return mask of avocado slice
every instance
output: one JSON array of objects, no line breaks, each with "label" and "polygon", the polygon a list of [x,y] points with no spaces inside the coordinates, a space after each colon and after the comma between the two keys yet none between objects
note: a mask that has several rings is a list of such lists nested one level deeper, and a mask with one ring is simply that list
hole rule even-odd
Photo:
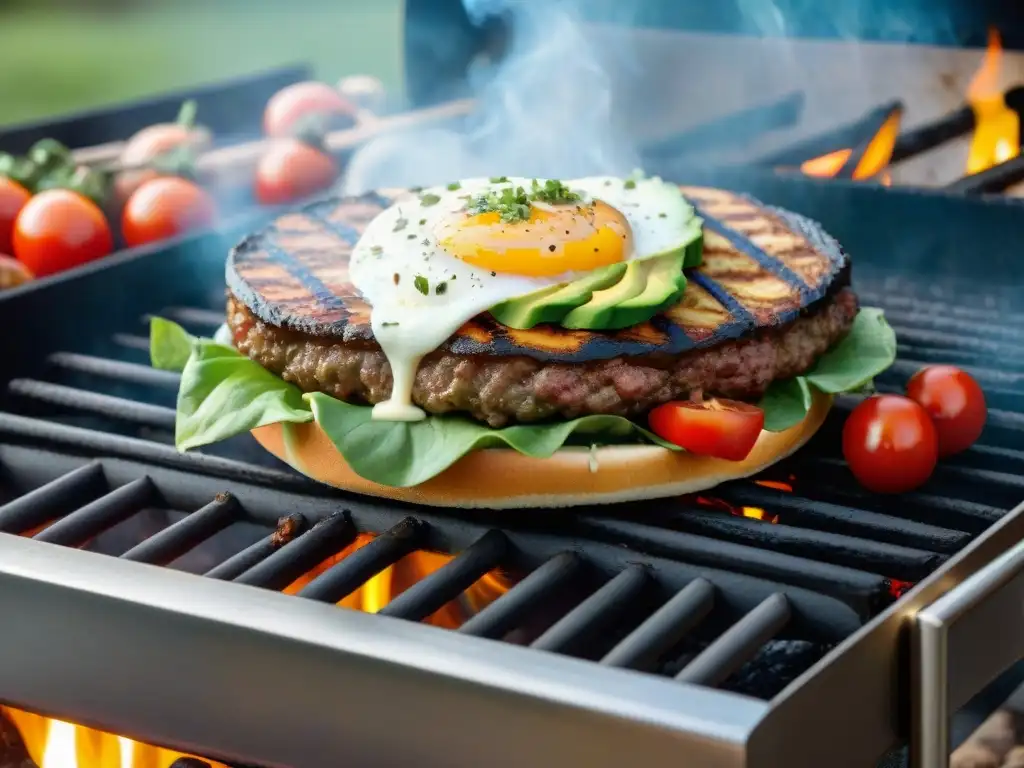
[{"label": "avocado slice", "polygon": [[632,298],[620,302],[610,309],[608,316],[602,325],[603,329],[617,329],[626,328],[644,322],[675,303],[682,297],[687,282],[683,272],[685,256],[684,250],[663,256],[648,262],[648,270],[644,290]]},{"label": "avocado slice", "polygon": [[617,283],[627,271],[627,263],[617,263],[598,269],[579,279],[568,284],[553,286],[519,297],[514,298],[497,305],[490,310],[491,315],[502,324],[517,329],[529,329],[541,323],[560,323],[571,310],[590,301],[594,293]]},{"label": "avocado slice", "polygon": [[589,301],[570,311],[560,322],[563,327],[573,329],[604,329],[609,327],[607,323],[618,305],[639,295],[644,291],[647,283],[647,274],[650,268],[650,261],[628,261],[625,272],[620,280],[609,288],[595,292]]}]

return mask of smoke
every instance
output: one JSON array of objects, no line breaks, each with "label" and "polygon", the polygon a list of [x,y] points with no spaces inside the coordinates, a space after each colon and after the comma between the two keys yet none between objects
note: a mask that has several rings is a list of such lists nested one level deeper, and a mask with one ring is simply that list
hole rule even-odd
[{"label": "smoke", "polygon": [[578,1],[570,0],[465,0],[466,10],[475,24],[490,16],[503,15],[511,21],[513,33],[505,59],[495,65],[473,71],[470,82],[478,109],[461,130],[420,130],[382,137],[360,149],[350,161],[342,192],[354,195],[374,188],[424,186],[463,178],[500,175],[565,178],[601,174],[625,175],[638,166],[638,155],[618,120],[612,98],[611,67],[629,66],[623,51],[603,51],[582,22]]}]

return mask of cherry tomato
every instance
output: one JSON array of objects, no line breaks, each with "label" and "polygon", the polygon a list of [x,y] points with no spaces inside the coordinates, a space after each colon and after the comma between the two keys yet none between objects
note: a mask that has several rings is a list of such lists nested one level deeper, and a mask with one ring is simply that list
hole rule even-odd
[{"label": "cherry tomato", "polygon": [[0,253],[10,254],[13,250],[12,239],[15,220],[18,214],[31,197],[31,193],[17,182],[5,177],[0,177]]},{"label": "cherry tomato", "polygon": [[0,291],[21,285],[33,279],[33,276],[24,264],[12,257],[0,254]]},{"label": "cherry tomato", "polygon": [[122,215],[122,231],[126,244],[132,247],[169,238],[191,230],[211,226],[216,217],[215,203],[208,192],[193,182],[177,177],[162,177],[145,182],[128,200]]},{"label": "cherry tomato", "polygon": [[946,365],[924,367],[909,380],[906,395],[923,407],[931,418],[937,431],[939,456],[946,457],[964,450],[971,446],[981,435],[987,418],[987,412],[984,394],[977,382],[967,373],[955,367]]},{"label": "cherry tomato", "polygon": [[927,412],[911,399],[894,395],[877,395],[868,398],[859,404],[848,417],[843,430],[843,454],[853,474],[866,489],[881,493],[900,493],[916,489],[930,477],[936,465],[938,454],[938,442],[935,428]]},{"label": "cherry tomato", "polygon": [[650,428],[656,435],[693,453],[712,456],[733,461],[739,461],[747,457],[757,441],[764,424],[764,413],[759,409],[743,402],[721,399],[710,399],[702,402],[676,401],[663,404],[653,409],[648,418]]},{"label": "cherry tomato", "polygon": [[284,88],[271,97],[266,106],[264,114],[264,131],[268,136],[280,138],[292,136],[302,127],[301,123],[315,117],[322,117],[326,122],[325,127],[349,127],[355,123],[356,107],[339,93],[336,89],[325,83],[309,81],[294,84]]},{"label": "cherry tomato", "polygon": [[285,139],[273,143],[260,160],[256,172],[256,199],[263,204],[279,204],[302,199],[327,188],[333,183],[338,173],[337,165],[332,157],[316,148],[294,139]]},{"label": "cherry tomato", "polygon": [[[190,145],[201,151],[210,143],[209,133],[204,129],[181,123],[163,123],[146,127],[135,134],[126,144],[120,156],[120,164],[127,168],[133,168],[150,163],[159,156],[181,146]],[[143,170],[127,170],[119,173],[114,183],[117,199],[122,203],[127,200],[138,187],[159,175],[157,171],[150,169]]]},{"label": "cherry tomato", "polygon": [[71,190],[53,189],[37,194],[26,204],[16,219],[13,239],[15,256],[39,278],[81,265],[109,254],[114,247],[110,228],[103,213],[95,203]]}]

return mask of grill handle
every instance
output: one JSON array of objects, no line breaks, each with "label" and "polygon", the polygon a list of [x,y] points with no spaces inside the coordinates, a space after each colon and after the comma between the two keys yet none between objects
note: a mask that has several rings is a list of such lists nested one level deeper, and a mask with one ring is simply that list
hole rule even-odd
[{"label": "grill handle", "polygon": [[1024,655],[1024,544],[1023,540],[918,612],[913,622],[911,649],[912,691],[912,714],[910,752],[910,768],[948,768],[950,759],[950,719],[953,713]]}]

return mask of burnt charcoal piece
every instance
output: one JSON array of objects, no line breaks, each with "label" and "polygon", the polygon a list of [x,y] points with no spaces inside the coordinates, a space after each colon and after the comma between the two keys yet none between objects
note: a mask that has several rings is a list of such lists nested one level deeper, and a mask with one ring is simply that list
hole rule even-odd
[{"label": "burnt charcoal piece", "polygon": [[12,721],[0,711],[0,768],[38,768],[30,757],[19,732]]},{"label": "burnt charcoal piece", "polygon": [[766,700],[775,696],[786,686],[820,659],[828,649],[823,645],[801,640],[771,640],[760,649],[755,657],[745,664],[724,683],[723,688],[731,691]]}]

